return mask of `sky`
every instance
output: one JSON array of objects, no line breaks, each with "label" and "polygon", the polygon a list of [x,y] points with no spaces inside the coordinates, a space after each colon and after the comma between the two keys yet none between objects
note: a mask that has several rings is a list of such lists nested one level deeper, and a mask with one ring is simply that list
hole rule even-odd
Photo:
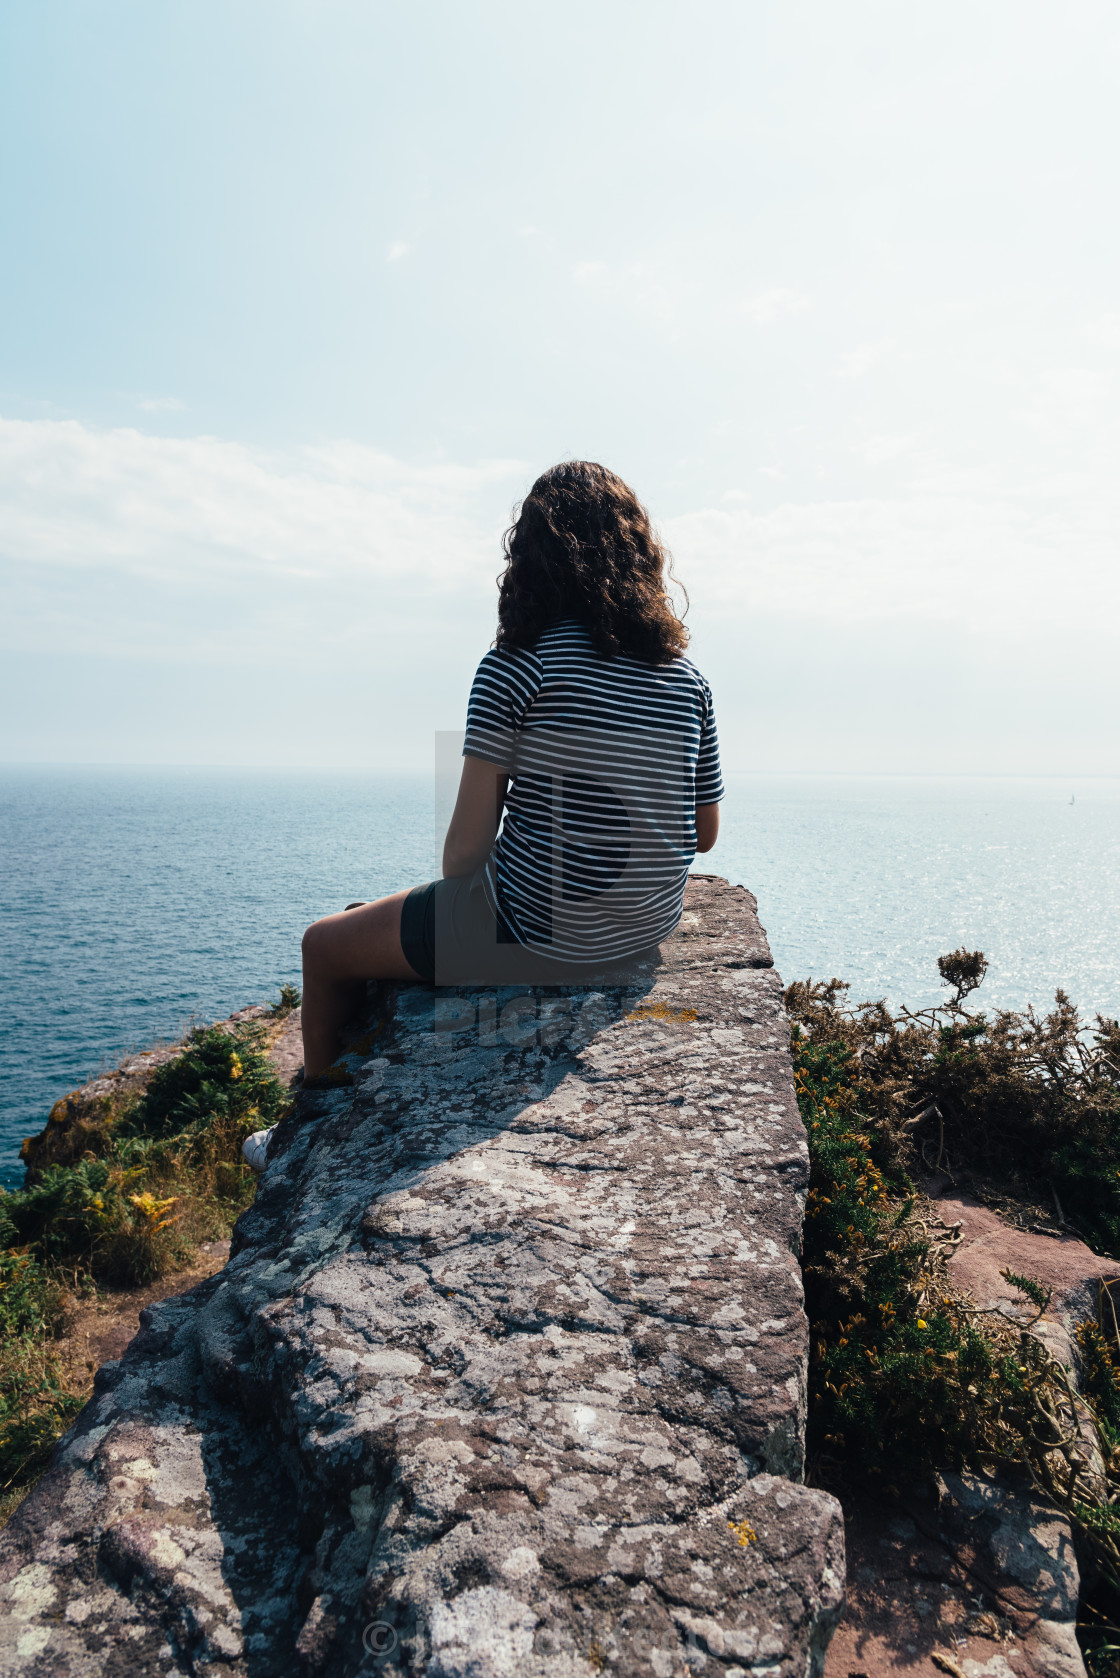
[{"label": "sky", "polygon": [[501,533],[537,471],[565,456],[600,459],[627,478],[650,508],[689,593],[693,656],[713,685],[726,765],[743,770],[1120,775],[1120,224],[1120,12],[1098,2],[831,0],[409,0],[7,0],[0,17],[0,761],[428,767],[434,732],[460,727],[473,669],[493,636]]}]

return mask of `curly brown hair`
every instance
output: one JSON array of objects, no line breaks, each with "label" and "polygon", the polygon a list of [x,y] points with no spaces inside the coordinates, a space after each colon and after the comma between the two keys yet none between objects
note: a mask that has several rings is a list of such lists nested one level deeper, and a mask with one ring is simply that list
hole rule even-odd
[{"label": "curly brown hair", "polygon": [[550,468],[535,481],[502,541],[507,562],[500,579],[497,648],[533,649],[544,629],[563,618],[575,618],[587,628],[596,652],[608,657],[623,654],[651,664],[663,664],[684,651],[690,637],[668,596],[665,582],[672,577],[671,559],[655,535],[648,515],[632,490],[617,475],[593,461],[568,461]]}]

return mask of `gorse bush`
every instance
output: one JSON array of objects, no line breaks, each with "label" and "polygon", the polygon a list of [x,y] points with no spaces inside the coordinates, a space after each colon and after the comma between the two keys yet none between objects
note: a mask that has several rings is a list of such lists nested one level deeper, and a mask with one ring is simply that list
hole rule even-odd
[{"label": "gorse bush", "polygon": [[[1023,1435],[1035,1426],[1040,1384],[1046,1384],[1048,1359],[1005,1324],[985,1320],[952,1290],[946,1278],[944,1244],[919,1208],[912,1181],[894,1158],[895,1150],[860,1110],[859,1065],[851,1050],[839,1044],[810,1044],[795,1027],[794,1048],[798,1099],[810,1139],[811,1177],[804,1224],[803,1269],[811,1334],[809,1454],[850,1474],[894,1477],[933,1467],[960,1467],[998,1460],[1023,1460]],[[1028,1277],[1018,1279],[1027,1290],[1037,1287]]]},{"label": "gorse bush", "polygon": [[803,1261],[807,1311],[813,1328],[810,1450],[840,1449],[853,1464],[875,1472],[892,1471],[899,1448],[911,1462],[916,1452],[938,1459],[959,1458],[961,1450],[944,1436],[944,1418],[952,1413],[946,1361],[951,1374],[972,1362],[984,1382],[991,1364],[985,1343],[958,1336],[950,1319],[929,1300],[931,1248],[913,1222],[913,1187],[859,1116],[853,1053],[838,1044],[803,1045],[795,1035],[797,1090],[810,1141],[813,1174],[806,1204]]},{"label": "gorse bush", "polygon": [[73,1166],[48,1166],[35,1186],[0,1199],[0,1241],[22,1245],[47,1263],[89,1270],[104,1280],[125,1283],[151,1282],[169,1266],[174,1252],[170,1240],[160,1239],[174,1227],[177,1196],[159,1198],[139,1184],[146,1174],[144,1165],[123,1166],[113,1155],[102,1159],[84,1159]]},{"label": "gorse bush", "polygon": [[58,1109],[76,1134],[80,1157],[74,1158],[73,1136],[62,1136],[65,1163],[32,1164],[26,1188],[0,1195],[0,1507],[42,1471],[53,1445],[87,1397],[90,1369],[75,1370],[57,1342],[65,1327],[64,1279],[72,1285],[84,1279],[119,1285],[146,1285],[188,1258],[200,1239],[225,1236],[254,1193],[255,1180],[239,1154],[245,1136],[278,1118],[289,1098],[268,1063],[261,1029],[247,1025],[233,1033],[216,1027],[192,1032],[182,1053],[155,1070],[143,1095],[121,1108],[101,1099],[92,1110],[72,1101]]},{"label": "gorse bush", "polygon": [[1082,1365],[1081,1375],[1084,1387],[1094,1401],[1102,1433],[1110,1447],[1120,1447],[1120,1369],[1115,1341],[1111,1343],[1098,1323],[1089,1321],[1080,1325],[1077,1336]]},{"label": "gorse bush", "polygon": [[260,1045],[259,1034],[248,1027],[235,1036],[218,1027],[192,1032],[186,1052],[155,1070],[144,1095],[118,1129],[118,1134],[156,1138],[184,1132],[198,1125],[231,1124],[235,1127],[250,1114],[269,1123],[284,1103],[284,1093]]},{"label": "gorse bush", "polygon": [[1098,1016],[1093,1029],[1085,1028],[1069,998],[1059,991],[1051,1013],[971,1012],[962,1000],[981,983],[986,963],[979,952],[957,951],[938,962],[944,978],[955,987],[954,997],[941,1007],[892,1015],[882,1002],[845,1007],[841,982],[793,984],[785,995],[802,1042],[843,1048],[851,1055],[860,1106],[882,1159],[900,1169],[943,1167],[961,1184],[1034,1207],[1043,1216],[1069,1221],[1097,1251],[1120,1257],[1120,1023]]},{"label": "gorse bush", "polygon": [[221,1234],[252,1196],[254,1179],[239,1157],[241,1143],[253,1130],[274,1122],[288,1099],[264,1054],[259,1034],[247,1027],[234,1035],[217,1027],[193,1032],[183,1053],[156,1070],[143,1096],[115,1120],[77,1163],[45,1166],[28,1188],[0,1196],[0,1246],[22,1248],[45,1264],[87,1270],[97,1279],[117,1284],[148,1283],[171,1268],[185,1249],[208,1234]]},{"label": "gorse bush", "polygon": [[9,1247],[21,1244],[48,1263],[88,1259],[106,1234],[117,1229],[126,1215],[124,1197],[127,1175],[105,1159],[87,1158],[72,1166],[49,1166],[35,1186],[0,1198],[0,1242]]},{"label": "gorse bush", "polygon": [[793,984],[787,991],[798,1099],[808,1132],[812,1172],[804,1225],[803,1265],[810,1330],[809,1452],[817,1474],[839,1483],[890,1483],[924,1469],[1013,1465],[1049,1500],[1068,1512],[1092,1561],[1105,1608],[1087,1609],[1082,1640],[1095,1678],[1118,1678],[1120,1595],[1120,1333],[1116,1320],[1084,1323],[1079,1333],[1084,1395],[1032,1330],[1050,1296],[1033,1278],[1004,1271],[1029,1316],[1019,1325],[978,1308],[949,1284],[945,1258],[953,1238],[915,1185],[920,1169],[941,1167],[984,1198],[1074,1225],[1097,1250],[1120,1257],[1120,1026],[1100,1017],[1089,1032],[1061,992],[1050,1015],[970,1012],[964,1001],[983,981],[987,964],[981,953],[962,950],[940,959],[940,972],[955,994],[943,1007],[892,1015],[882,1003],[846,1007],[841,982]]}]

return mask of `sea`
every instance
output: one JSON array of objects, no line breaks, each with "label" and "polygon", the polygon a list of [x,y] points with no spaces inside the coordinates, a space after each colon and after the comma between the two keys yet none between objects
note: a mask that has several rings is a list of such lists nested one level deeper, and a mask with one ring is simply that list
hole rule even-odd
[{"label": "sea", "polygon": [[[364,772],[189,768],[0,766],[0,1185],[20,1186],[19,1142],[42,1127],[54,1100],[125,1055],[278,994],[282,982],[299,983],[299,939],[308,922],[346,905],[431,878],[436,870],[436,803],[431,776]],[[1062,988],[1086,1015],[1120,1016],[1120,779],[731,774],[718,847],[695,866],[750,887],[783,979],[839,977],[851,986],[850,997],[923,1007],[944,997],[935,959],[960,945],[985,951],[991,966],[976,1004],[1045,1010]]]}]

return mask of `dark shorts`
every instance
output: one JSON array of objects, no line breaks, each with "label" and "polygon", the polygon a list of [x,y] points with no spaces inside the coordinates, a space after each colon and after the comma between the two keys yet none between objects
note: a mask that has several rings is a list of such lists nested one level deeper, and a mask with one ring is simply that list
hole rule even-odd
[{"label": "dark shorts", "polygon": [[618,983],[639,957],[613,964],[601,962],[582,964],[553,960],[517,942],[501,917],[495,915],[487,900],[481,868],[471,877],[437,880],[411,889],[404,902],[401,919],[401,946],[406,959],[422,979],[441,985],[509,984],[556,985],[584,984],[600,978]]}]

